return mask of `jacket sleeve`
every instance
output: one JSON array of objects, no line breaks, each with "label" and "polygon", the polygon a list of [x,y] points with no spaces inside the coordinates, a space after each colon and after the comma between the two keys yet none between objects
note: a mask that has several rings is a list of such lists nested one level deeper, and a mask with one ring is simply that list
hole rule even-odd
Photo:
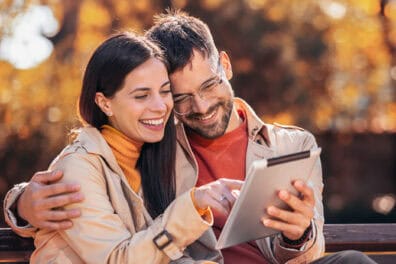
[{"label": "jacket sleeve", "polygon": [[14,232],[23,237],[32,237],[37,229],[29,224],[25,224],[21,225],[18,221],[19,216],[17,215],[16,208],[16,204],[20,196],[23,192],[28,183],[22,183],[15,185],[12,189],[8,191],[3,201],[4,215],[6,223],[11,227]]},{"label": "jacket sleeve", "polygon": [[[84,155],[75,153],[66,156],[60,161],[55,163],[55,168],[64,171],[63,181],[79,182],[85,197],[84,201],[76,205],[69,205],[68,208],[77,207],[81,209],[82,213],[81,217],[73,219],[73,228],[61,231],[61,235],[86,263],[163,263],[181,257],[180,253],[190,244],[200,237],[212,224],[203,220],[194,207],[189,192],[184,193],[171,203],[161,216],[157,217],[150,226],[135,233],[129,231],[113,208],[106,187],[106,181],[102,171],[101,164],[98,157],[93,155]],[[167,247],[161,250],[153,243],[153,238],[163,231],[164,229],[174,238],[170,246],[172,250]]]},{"label": "jacket sleeve", "polygon": [[[323,186],[322,171],[320,159],[318,159],[312,171],[308,185],[313,188],[314,192],[315,202],[314,215],[312,223],[313,230],[311,238],[301,250],[289,249],[281,246],[279,241],[280,237],[277,237],[275,243],[275,256],[277,260],[282,263],[288,261],[288,263],[299,263],[310,262],[321,257],[324,253],[324,247],[325,249],[323,232],[324,218],[322,196]],[[313,135],[307,131],[303,131],[303,135],[302,150],[308,150],[313,148],[317,148],[317,144]]]},{"label": "jacket sleeve", "polygon": [[[319,158],[318,159],[311,173],[308,183],[314,190],[315,202],[314,215],[312,223],[311,221],[313,231],[310,238],[300,250],[283,247],[280,242],[282,236],[276,236],[268,240],[263,239],[257,241],[259,248],[264,252],[270,253],[273,261],[279,263],[307,263],[321,257],[324,253],[325,248],[323,231],[324,219],[322,196],[323,184],[321,163]],[[314,136],[310,133],[306,131],[298,131],[298,138],[301,143],[298,150],[301,151],[316,148],[317,146]],[[266,248],[271,248],[271,252],[267,252]]]}]

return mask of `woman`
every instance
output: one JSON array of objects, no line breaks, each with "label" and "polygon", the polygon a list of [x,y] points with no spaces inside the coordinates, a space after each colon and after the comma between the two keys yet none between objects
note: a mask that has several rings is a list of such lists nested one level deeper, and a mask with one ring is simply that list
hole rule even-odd
[{"label": "woman", "polygon": [[[65,148],[53,162],[49,169],[58,169],[64,172],[63,181],[79,182],[85,197],[83,203],[77,205],[82,211],[81,217],[73,221],[73,228],[63,231],[39,230],[35,236],[36,249],[31,256],[31,263],[167,263],[172,259],[185,261],[193,258],[183,255],[183,250],[201,236],[213,223],[212,213],[205,201],[198,197],[194,199],[194,189],[175,198],[175,134],[172,110],[173,104],[165,59],[158,47],[144,37],[126,33],[110,37],[95,51],[86,68],[79,100],[79,115],[84,125],[76,134],[74,142]],[[192,257],[195,252],[188,252]]]}]

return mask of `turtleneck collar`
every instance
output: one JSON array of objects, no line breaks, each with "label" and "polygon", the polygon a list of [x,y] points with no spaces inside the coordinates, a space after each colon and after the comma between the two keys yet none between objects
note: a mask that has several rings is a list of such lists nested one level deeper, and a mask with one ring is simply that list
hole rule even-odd
[{"label": "turtleneck collar", "polygon": [[135,192],[139,191],[141,180],[139,172],[135,168],[138,159],[140,155],[141,149],[144,143],[135,141],[128,137],[120,131],[109,125],[103,125],[100,130],[102,135],[110,147],[118,163],[125,175],[130,185]]}]

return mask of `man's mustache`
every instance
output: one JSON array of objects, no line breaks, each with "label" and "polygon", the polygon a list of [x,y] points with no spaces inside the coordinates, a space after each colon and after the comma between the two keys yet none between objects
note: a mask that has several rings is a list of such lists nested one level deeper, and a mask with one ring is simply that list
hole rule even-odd
[{"label": "man's mustache", "polygon": [[221,106],[225,104],[221,102],[220,102],[216,104],[215,105],[210,107],[205,114],[199,113],[192,113],[186,116],[186,118],[190,119],[194,119],[203,117],[204,116],[208,114],[206,113],[210,113],[213,112],[216,108]]}]

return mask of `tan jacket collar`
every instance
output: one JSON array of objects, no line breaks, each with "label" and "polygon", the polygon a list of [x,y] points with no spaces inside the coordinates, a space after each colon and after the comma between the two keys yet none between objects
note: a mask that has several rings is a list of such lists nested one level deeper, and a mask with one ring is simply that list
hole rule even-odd
[{"label": "tan jacket collar", "polygon": [[102,157],[113,171],[120,175],[124,175],[116,160],[116,159],[111,149],[101,134],[99,130],[94,127],[90,126],[86,126],[76,130],[76,133],[78,133],[75,143],[79,143],[88,153],[98,155]]},{"label": "tan jacket collar", "polygon": [[254,111],[243,99],[239,98],[234,98],[234,105],[235,103],[237,109],[241,109],[246,113],[249,137],[250,139],[254,140],[260,135],[264,140],[266,144],[270,147],[272,144],[273,139],[271,137],[270,131],[271,125],[265,123],[258,117]]}]

